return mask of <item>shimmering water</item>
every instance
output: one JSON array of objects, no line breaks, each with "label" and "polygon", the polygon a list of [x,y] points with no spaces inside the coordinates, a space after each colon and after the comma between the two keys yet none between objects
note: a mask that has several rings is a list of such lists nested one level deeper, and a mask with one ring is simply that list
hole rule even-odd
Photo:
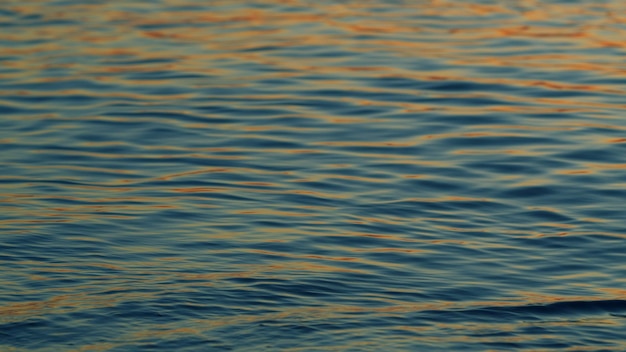
[{"label": "shimmering water", "polygon": [[0,5],[0,350],[7,351],[557,351],[625,351],[626,344],[626,2],[619,0],[472,0],[359,0],[151,1],[3,0]]}]

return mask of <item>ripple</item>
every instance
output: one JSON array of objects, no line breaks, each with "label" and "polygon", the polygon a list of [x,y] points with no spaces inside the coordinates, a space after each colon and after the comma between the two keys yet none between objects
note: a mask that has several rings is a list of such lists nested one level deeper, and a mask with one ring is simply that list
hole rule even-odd
[{"label": "ripple", "polygon": [[34,0],[24,3],[9,1],[0,5],[0,109],[0,160],[4,171],[0,176],[0,261],[5,269],[0,276],[0,346],[10,350],[199,350],[558,350],[624,350],[625,270],[621,263],[624,235],[624,110],[624,4],[618,0],[501,4],[491,1],[379,1],[359,2],[249,1],[244,3],[165,0],[157,6],[140,1],[88,3]]}]

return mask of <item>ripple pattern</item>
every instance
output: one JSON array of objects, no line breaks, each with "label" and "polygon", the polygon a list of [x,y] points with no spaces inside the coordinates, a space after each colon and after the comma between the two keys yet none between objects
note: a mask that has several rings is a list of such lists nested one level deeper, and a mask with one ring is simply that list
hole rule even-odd
[{"label": "ripple pattern", "polygon": [[159,0],[151,1],[4,0],[0,8],[0,254],[0,349],[10,351],[488,351],[626,351],[626,206],[626,3],[620,0],[538,1],[447,0],[347,1],[264,0],[236,1]]}]

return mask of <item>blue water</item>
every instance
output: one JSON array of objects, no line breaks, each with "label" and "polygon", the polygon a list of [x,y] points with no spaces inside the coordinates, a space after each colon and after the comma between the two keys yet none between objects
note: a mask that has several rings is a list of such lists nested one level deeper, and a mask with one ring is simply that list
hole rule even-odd
[{"label": "blue water", "polygon": [[0,351],[626,351],[626,2],[621,0],[537,1],[396,0],[343,1],[269,0],[233,1],[168,0],[152,1],[3,0],[0,9]]}]

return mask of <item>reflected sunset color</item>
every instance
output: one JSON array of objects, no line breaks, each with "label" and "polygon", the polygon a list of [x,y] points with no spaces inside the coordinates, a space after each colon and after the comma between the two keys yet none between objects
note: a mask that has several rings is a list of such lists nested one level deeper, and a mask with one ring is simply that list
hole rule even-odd
[{"label": "reflected sunset color", "polygon": [[151,1],[5,0],[0,6],[0,265],[0,351],[626,351],[626,206],[626,2],[619,0],[394,0],[341,1],[273,0],[231,1],[167,0]]}]

